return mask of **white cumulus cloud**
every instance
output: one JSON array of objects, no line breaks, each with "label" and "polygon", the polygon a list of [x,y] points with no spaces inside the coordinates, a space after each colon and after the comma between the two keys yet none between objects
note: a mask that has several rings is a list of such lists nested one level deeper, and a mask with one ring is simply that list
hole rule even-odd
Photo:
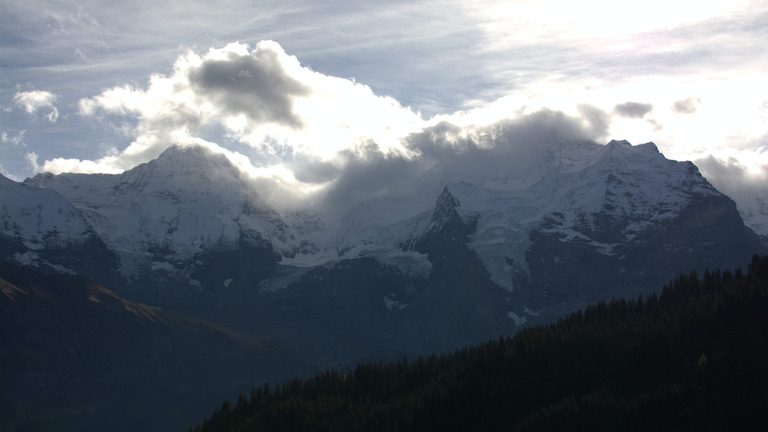
[{"label": "white cumulus cloud", "polygon": [[[543,78],[492,102],[427,119],[391,97],[379,95],[354,79],[339,78],[312,70],[271,40],[252,45],[237,42],[203,52],[189,51],[179,54],[169,73],[152,75],[145,84],[117,85],[78,101],[80,119],[100,121],[132,140],[124,149],[114,148],[94,159],[57,158],[44,161],[42,169],[53,172],[121,172],[154,158],[171,145],[201,144],[230,158],[256,181],[260,192],[273,204],[292,205],[297,203],[318,202],[343,207],[363,197],[407,191],[425,170],[473,170],[480,173],[490,166],[524,164],[523,153],[503,151],[504,143],[534,151],[537,143],[554,140],[589,140],[626,139],[635,143],[654,140],[668,157],[679,159],[699,159],[718,152],[733,142],[757,143],[764,135],[765,117],[755,114],[754,106],[764,106],[764,78],[748,74],[726,80],[681,82],[671,91],[666,80],[657,78],[607,86],[602,80],[585,81]],[[52,105],[56,96],[30,92],[15,103],[31,113]],[[744,152],[732,156],[741,162],[748,155]],[[747,177],[733,177],[743,184]]]},{"label": "white cumulus cloud", "polygon": [[[252,49],[247,44],[233,43],[219,49],[212,49],[201,55],[191,51],[180,56],[175,63],[172,75],[153,75],[145,88],[128,85],[113,87],[93,97],[80,100],[79,111],[83,116],[99,118],[112,123],[135,124],[127,130],[136,137],[132,144],[119,154],[104,158],[96,163],[110,165],[115,169],[125,169],[157,156],[167,146],[177,143],[179,137],[201,138],[203,131],[212,128],[223,128],[226,139],[244,148],[255,166],[267,166],[277,163],[311,160],[333,161],[342,152],[363,152],[371,143],[387,154],[402,154],[410,151],[399,143],[401,137],[419,128],[423,121],[419,115],[391,98],[375,95],[370,88],[352,80],[323,75],[301,65],[296,58],[285,53],[277,43],[263,40]],[[77,163],[68,163],[67,169],[77,169]]]},{"label": "white cumulus cloud", "polygon": [[[571,113],[530,107],[513,111],[478,111],[423,119],[420,114],[356,81],[322,74],[300,64],[297,58],[289,55],[275,42],[265,40],[253,47],[236,42],[201,54],[190,51],[179,56],[169,75],[153,75],[145,86],[125,85],[114,87],[78,102],[81,116],[102,120],[131,135],[134,140],[124,149],[94,160],[58,158],[44,162],[43,169],[53,172],[119,172],[156,157],[170,145],[197,144],[226,155],[257,183],[259,192],[270,204],[285,208],[299,203],[341,209],[372,196],[407,194],[425,172],[436,169],[449,175],[454,171],[482,172],[492,169],[506,170],[522,164],[546,142],[604,138],[609,123],[607,112],[583,103]],[[219,131],[212,140],[206,134],[212,129]]]}]

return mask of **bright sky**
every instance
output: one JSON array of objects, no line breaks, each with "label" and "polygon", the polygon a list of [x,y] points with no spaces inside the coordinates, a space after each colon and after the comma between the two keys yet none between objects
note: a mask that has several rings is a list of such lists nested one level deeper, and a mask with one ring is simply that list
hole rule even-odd
[{"label": "bright sky", "polygon": [[582,125],[576,139],[627,139],[635,145],[653,140],[668,158],[695,161],[714,185],[735,199],[743,215],[751,220],[768,219],[766,192],[768,181],[768,3],[763,0],[648,0],[640,3],[610,0],[556,1],[291,1],[70,1],[4,0],[0,6],[0,173],[19,181],[40,171],[119,172],[151,159],[174,143],[200,142],[225,153],[255,174],[307,194],[343,175],[349,161],[377,157],[420,158],[421,151],[406,138],[441,121],[457,126],[459,136],[506,118],[524,119],[543,109],[566,116],[569,125]]}]

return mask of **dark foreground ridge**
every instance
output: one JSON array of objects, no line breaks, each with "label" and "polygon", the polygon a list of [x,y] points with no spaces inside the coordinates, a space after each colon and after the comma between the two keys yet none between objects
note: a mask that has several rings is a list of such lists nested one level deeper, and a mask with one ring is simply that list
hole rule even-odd
[{"label": "dark foreground ridge", "polygon": [[327,371],[303,381],[298,379],[271,388],[267,385],[240,396],[234,405],[227,401],[206,420],[189,431],[314,431],[543,430],[623,430],[627,431],[694,430],[758,430],[768,424],[768,316],[768,256],[754,256],[746,274],[740,270],[707,272],[701,277],[695,271],[674,280],[658,295],[599,303],[561,319],[553,324],[525,329],[510,338],[503,338],[449,354],[388,363],[360,364],[352,371]]},{"label": "dark foreground ridge", "polygon": [[39,431],[165,431],[182,429],[200,418],[200,413],[226,397],[280,376],[284,379],[319,370],[315,360],[302,355],[275,338],[258,337],[222,327],[195,317],[122,299],[102,286],[76,275],[54,275],[7,263],[0,263],[0,432]]}]

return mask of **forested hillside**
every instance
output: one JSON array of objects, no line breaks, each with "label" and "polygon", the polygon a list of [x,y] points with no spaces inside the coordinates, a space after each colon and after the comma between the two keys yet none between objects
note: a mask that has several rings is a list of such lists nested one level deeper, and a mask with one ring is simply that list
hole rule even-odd
[{"label": "forested hillside", "polygon": [[207,419],[190,431],[282,431],[511,430],[523,431],[544,430],[762,430],[768,423],[768,256],[754,257],[745,274],[742,270],[684,274],[663,288],[660,295],[599,303],[549,325],[525,329],[511,338],[503,338],[449,354],[387,364],[363,364],[350,371],[328,371],[309,378],[255,389],[248,395],[241,395],[235,403],[227,401]]}]

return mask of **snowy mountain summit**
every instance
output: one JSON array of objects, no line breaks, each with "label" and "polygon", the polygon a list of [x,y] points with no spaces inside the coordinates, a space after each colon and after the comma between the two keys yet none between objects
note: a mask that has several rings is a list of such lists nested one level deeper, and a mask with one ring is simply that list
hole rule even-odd
[{"label": "snowy mountain summit", "polygon": [[138,166],[119,175],[42,174],[26,181],[26,185],[55,191],[64,196],[78,209],[100,237],[120,258],[120,271],[125,277],[150,272],[182,273],[193,265],[195,259],[208,250],[234,250],[246,246],[258,248],[270,244],[269,239],[281,240],[284,226],[279,216],[264,205],[255,191],[248,188],[240,173],[224,156],[215,154],[200,147],[171,147],[153,161]]},{"label": "snowy mountain summit", "polygon": [[[583,141],[553,143],[499,157],[489,150],[484,164],[448,164],[423,171],[405,187],[363,197],[345,207],[340,216],[296,210],[283,215],[269,206],[249,178],[224,156],[198,146],[170,147],[155,160],[117,175],[41,174],[20,184],[2,178],[0,258],[60,271],[78,272],[109,285],[128,298],[193,311],[204,310],[211,319],[221,312],[244,328],[255,309],[266,316],[288,308],[306,320],[341,319],[320,314],[316,308],[329,301],[353,315],[368,311],[361,320],[382,319],[369,325],[388,327],[367,334],[366,338],[401,337],[400,348],[426,349],[424,334],[408,330],[416,319],[424,332],[433,332],[425,317],[457,313],[474,324],[462,340],[433,339],[429,348],[450,346],[495,331],[545,319],[602,298],[647,292],[688,270],[736,266],[764,250],[754,233],[744,226],[733,201],[713,188],[692,163],[667,160],[652,143],[633,146],[622,140],[602,145]],[[262,311],[268,296],[283,306]],[[281,315],[272,318],[286,326],[297,325]],[[250,301],[240,316],[222,305],[235,309]],[[320,294],[312,303],[299,299]],[[373,302],[361,293],[368,289]]]},{"label": "snowy mountain summit", "polygon": [[[562,246],[577,245],[600,255],[622,257],[652,232],[663,232],[667,224],[679,219],[685,209],[702,201],[718,202],[719,210],[699,216],[708,219],[705,223],[717,223],[717,217],[727,214],[737,219],[730,202],[704,179],[692,163],[671,161],[665,158],[653,143],[631,146],[627,141],[612,141],[605,146],[587,143],[554,144],[532,162],[524,173],[493,171],[472,175],[475,184],[464,180],[447,184],[437,199],[433,210],[411,216],[388,227],[377,226],[375,230],[360,229],[362,236],[355,242],[368,245],[358,256],[373,255],[393,244],[404,245],[411,249],[421,240],[442,230],[453,219],[453,227],[463,224],[468,246],[481,260],[497,284],[512,290],[515,280],[530,273],[528,262],[533,242],[543,236],[557,240]],[[396,226],[406,230],[394,236],[383,237],[380,232],[398,231]],[[398,213],[408,215],[407,208]]]}]

